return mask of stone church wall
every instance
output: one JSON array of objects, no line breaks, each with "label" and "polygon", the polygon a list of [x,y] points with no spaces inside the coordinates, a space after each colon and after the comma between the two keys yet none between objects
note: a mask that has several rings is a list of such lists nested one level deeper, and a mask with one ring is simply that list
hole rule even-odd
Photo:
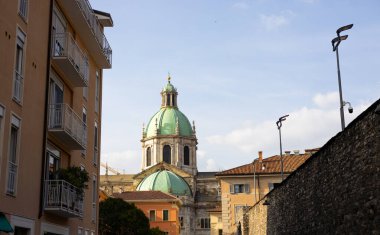
[{"label": "stone church wall", "polygon": [[[249,226],[243,229],[251,234],[380,234],[380,113],[380,99],[356,118],[345,130],[334,137],[303,165],[286,179],[281,185],[273,190],[249,211]],[[262,205],[267,201],[270,205]]]}]

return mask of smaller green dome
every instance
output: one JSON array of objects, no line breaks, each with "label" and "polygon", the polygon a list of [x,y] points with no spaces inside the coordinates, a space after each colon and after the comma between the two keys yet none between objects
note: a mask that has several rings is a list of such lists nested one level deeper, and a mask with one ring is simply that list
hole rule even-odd
[{"label": "smaller green dome", "polygon": [[170,83],[170,79],[167,84],[163,89],[163,92],[176,92],[177,91],[175,87]]},{"label": "smaller green dome", "polygon": [[167,170],[160,170],[144,178],[137,187],[136,191],[160,191],[178,196],[193,196],[190,188],[186,181],[183,178],[172,172]]}]

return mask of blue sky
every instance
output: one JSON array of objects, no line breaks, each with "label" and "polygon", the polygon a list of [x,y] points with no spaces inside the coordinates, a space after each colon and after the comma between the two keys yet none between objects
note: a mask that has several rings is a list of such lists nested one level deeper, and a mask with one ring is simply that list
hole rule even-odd
[{"label": "blue sky", "polygon": [[285,0],[281,1],[267,0],[238,1],[228,0],[159,0],[90,0],[93,8],[111,13],[115,27],[106,29],[106,36],[113,49],[113,69],[104,71],[103,90],[102,149],[101,161],[125,173],[138,173],[141,169],[141,140],[142,127],[160,107],[160,92],[165,83],[169,71],[179,94],[178,101],[180,110],[191,120],[195,120],[198,140],[198,171],[227,169],[250,162],[257,157],[257,152],[263,149],[265,158],[279,153],[278,131],[275,122],[281,115],[290,114],[282,129],[284,150],[294,150],[319,147],[340,131],[338,87],[335,55],[332,51],[331,39],[336,36],[336,28],[353,22],[354,27],[348,31],[349,37],[339,47],[344,100],[349,101],[354,107],[354,114],[346,114],[346,123],[350,121],[379,97],[380,82],[378,70],[380,66],[380,2],[375,0],[354,1],[348,0]]}]

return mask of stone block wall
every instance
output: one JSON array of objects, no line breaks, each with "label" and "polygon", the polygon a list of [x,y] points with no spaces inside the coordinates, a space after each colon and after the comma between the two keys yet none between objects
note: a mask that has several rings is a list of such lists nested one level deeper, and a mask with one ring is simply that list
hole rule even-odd
[{"label": "stone block wall", "polygon": [[[380,100],[378,100],[346,127],[344,131],[339,133],[334,137],[296,171],[291,174],[281,185],[273,190],[250,210],[249,229],[249,234],[380,234],[380,114],[375,113],[380,107]],[[266,201],[271,205],[265,206],[261,205]]]}]

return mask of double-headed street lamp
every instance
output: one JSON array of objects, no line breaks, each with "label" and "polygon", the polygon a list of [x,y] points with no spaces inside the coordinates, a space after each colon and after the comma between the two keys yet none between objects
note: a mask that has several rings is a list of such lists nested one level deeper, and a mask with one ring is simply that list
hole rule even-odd
[{"label": "double-headed street lamp", "polygon": [[281,132],[282,122],[286,120],[286,118],[290,115],[285,115],[281,117],[280,117],[278,121],[276,123],[277,126],[279,131],[280,147],[280,153],[281,169],[281,175],[282,181],[284,180],[283,169],[283,160],[282,151],[282,147]]},{"label": "double-headed street lamp", "polygon": [[342,131],[344,130],[345,126],[344,111],[343,109],[344,105],[349,104],[349,106],[348,110],[351,114],[353,111],[353,109],[350,103],[348,102],[343,101],[342,89],[341,82],[340,68],[339,59],[338,47],[341,42],[342,41],[347,39],[348,35],[340,36],[340,32],[351,29],[353,27],[353,23],[339,28],[336,32],[337,33],[337,37],[332,40],[333,51],[337,52],[336,53],[337,62],[338,78],[339,91],[340,99],[340,111],[341,121]]}]

